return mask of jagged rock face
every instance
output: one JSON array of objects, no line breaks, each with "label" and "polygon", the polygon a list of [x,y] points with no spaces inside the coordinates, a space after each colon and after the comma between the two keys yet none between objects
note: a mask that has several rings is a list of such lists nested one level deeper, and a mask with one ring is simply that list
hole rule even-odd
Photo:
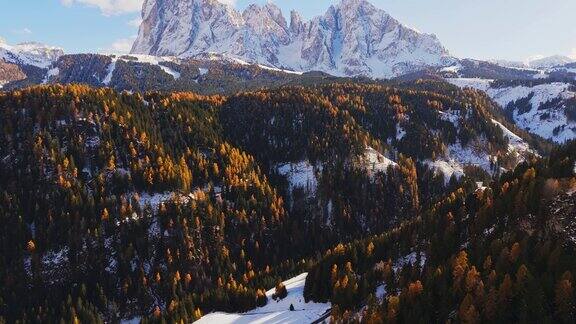
[{"label": "jagged rock face", "polygon": [[278,7],[270,3],[263,6],[251,5],[242,13],[215,0],[146,0],[143,9],[143,22],[132,50],[136,54],[167,55],[191,57],[208,52],[220,53],[255,63],[270,65],[281,68],[303,71],[317,70],[337,75],[364,75],[378,77],[391,77],[415,71],[425,67],[449,65],[454,61],[434,36],[420,33],[401,24],[385,12],[376,8],[366,0],[343,0],[337,5],[331,6],[324,15],[305,22],[297,12],[291,12],[289,25]]},{"label": "jagged rock face", "polygon": [[140,28],[139,35],[133,47],[132,53],[154,53],[154,55],[179,55],[189,52],[200,52],[209,50],[211,46],[215,44],[229,42],[232,36],[238,37],[237,32],[244,22],[240,14],[229,7],[214,0],[146,0],[143,6],[143,22]]}]

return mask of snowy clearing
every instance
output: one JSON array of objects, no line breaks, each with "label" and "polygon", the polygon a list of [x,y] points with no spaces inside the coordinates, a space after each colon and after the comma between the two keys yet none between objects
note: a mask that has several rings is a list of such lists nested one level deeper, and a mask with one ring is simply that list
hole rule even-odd
[{"label": "snowy clearing", "polygon": [[527,143],[521,138],[515,134],[499,122],[493,119],[492,118],[492,122],[496,125],[503,131],[504,135],[509,141],[509,152],[516,152],[520,154],[526,152],[533,152],[530,147],[528,143]]},{"label": "snowy clearing", "polygon": [[447,81],[452,84],[458,87],[463,88],[471,88],[483,91],[487,91],[490,87],[491,83],[495,80],[488,79],[472,78],[448,78]]},{"label": "snowy clearing", "polygon": [[[246,313],[238,313],[234,314],[219,312],[208,314],[195,323],[210,324],[216,323],[220,324],[265,323],[310,323],[319,318],[332,308],[330,303],[305,303],[303,295],[304,288],[307,272],[284,282],[288,293],[287,297],[277,302],[272,299],[275,290],[274,288],[265,293],[268,298],[268,302],[265,306],[258,308]],[[290,305],[294,306],[295,311],[290,311]]]},{"label": "snowy clearing", "polygon": [[452,176],[455,176],[458,180],[464,175],[464,171],[462,165],[456,161],[452,159],[448,160],[449,161],[439,160],[434,161],[428,160],[424,161],[423,163],[433,169],[437,172],[443,174],[445,183],[448,184]]},{"label": "snowy clearing", "polygon": [[316,193],[317,184],[317,180],[315,172],[315,167],[311,165],[309,161],[302,161],[297,163],[290,163],[282,164],[277,166],[278,173],[283,176],[286,176],[289,183],[290,192],[296,188],[301,188],[312,194]]},{"label": "snowy clearing", "polygon": [[389,159],[371,147],[367,147],[365,152],[362,158],[363,159],[364,167],[368,172],[368,174],[372,177],[380,172],[386,173],[389,167],[396,167],[397,163]]}]

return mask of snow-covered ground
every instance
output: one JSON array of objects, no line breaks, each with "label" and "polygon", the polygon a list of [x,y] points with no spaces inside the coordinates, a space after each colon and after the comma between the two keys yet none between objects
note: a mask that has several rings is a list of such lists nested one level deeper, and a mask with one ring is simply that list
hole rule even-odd
[{"label": "snow-covered ground", "polygon": [[309,161],[302,161],[297,163],[288,163],[279,165],[277,168],[278,173],[283,176],[286,176],[289,184],[290,193],[294,189],[298,188],[302,188],[307,192],[311,194],[315,194],[316,190],[318,184],[316,176],[315,167],[311,165]]},{"label": "snow-covered ground", "polygon": [[521,86],[498,88],[490,88],[486,93],[504,108],[511,102],[527,97],[533,93],[534,95],[530,102],[534,108],[538,108],[542,104],[557,98],[560,97],[564,97],[564,94],[569,95],[568,90],[571,84],[565,83],[556,82],[552,83],[549,83],[537,85],[533,87]]},{"label": "snow-covered ground", "polygon": [[206,68],[199,68],[199,72],[201,76],[208,74],[209,70]]},{"label": "snow-covered ground", "polygon": [[[277,302],[272,299],[275,289],[270,290],[265,294],[268,298],[268,303],[264,306],[245,313],[227,313],[217,312],[206,315],[196,322],[202,324],[235,324],[250,323],[254,324],[263,323],[310,323],[319,318],[331,309],[331,303],[305,303],[303,295],[304,288],[307,272],[284,282],[288,292],[288,296],[282,300]],[[294,305],[294,311],[290,311],[290,305]]]},{"label": "snow-covered ground", "polygon": [[160,204],[168,201],[177,195],[177,194],[173,192],[155,193],[151,194],[144,192],[138,194],[139,198],[139,203],[142,210],[147,206],[151,207],[153,213],[156,214],[159,208]]},{"label": "snow-covered ground", "polygon": [[489,79],[471,78],[448,78],[447,81],[452,84],[458,87],[463,88],[471,88],[483,91],[487,91],[490,87],[490,85],[494,80]]},{"label": "snow-covered ground", "polygon": [[371,147],[367,147],[363,157],[364,166],[370,176],[374,176],[376,174],[380,172],[387,172],[389,167],[396,167],[397,163],[389,159]]},{"label": "snow-covered ground", "polygon": [[403,139],[406,134],[406,132],[400,124],[397,125],[396,134],[396,140],[399,141]]},{"label": "snow-covered ground", "polygon": [[259,64],[258,65],[259,67],[263,69],[273,71],[286,73],[290,74],[301,75],[304,73],[302,72],[294,71],[290,70],[280,69],[263,65]]},{"label": "snow-covered ground", "polygon": [[425,160],[423,163],[434,170],[443,174],[445,182],[448,183],[453,175],[456,179],[460,179],[464,174],[464,166],[469,165],[473,165],[481,168],[487,172],[492,173],[491,167],[493,158],[485,152],[485,140],[480,140],[468,144],[467,146],[463,146],[459,143],[449,145],[446,156],[433,160]]},{"label": "snow-covered ground", "polygon": [[449,182],[452,176],[454,176],[459,180],[464,174],[463,166],[455,160],[451,159],[447,161],[445,160],[438,160],[434,161],[428,160],[422,162],[437,172],[443,173],[445,183]]},{"label": "snow-covered ground", "polygon": [[375,297],[379,300],[383,300],[387,295],[387,289],[386,284],[382,284],[376,288]]},{"label": "snow-covered ground", "polygon": [[160,63],[169,62],[173,62],[177,59],[170,57],[161,57],[146,55],[138,55],[130,54],[129,56],[117,55],[111,55],[112,61],[110,65],[108,66],[107,75],[101,82],[105,85],[109,85],[112,80],[116,67],[118,61],[143,63],[157,66],[161,68],[164,72],[172,76],[176,81],[181,77],[181,73]]},{"label": "snow-covered ground", "polygon": [[58,76],[60,72],[58,67],[52,67],[54,68],[50,68],[46,74],[42,82],[44,84],[45,84],[50,81],[51,78]]},{"label": "snow-covered ground", "polygon": [[396,272],[400,270],[406,265],[415,265],[418,260],[419,257],[420,259],[420,265],[419,263],[420,268],[423,268],[426,262],[427,258],[426,254],[423,252],[412,252],[402,257],[395,262],[394,261],[393,270]]},{"label": "snow-covered ground", "polygon": [[458,128],[461,116],[460,111],[458,110],[451,110],[449,111],[438,111],[442,120],[452,123],[454,126]]},{"label": "snow-covered ground", "polygon": [[533,152],[528,143],[518,136],[511,131],[502,124],[492,118],[492,122],[496,125],[503,131],[504,135],[509,141],[509,152],[516,152],[519,154],[526,152]]},{"label": "snow-covered ground", "polygon": [[524,99],[531,96],[530,102],[531,108],[529,111],[520,114],[518,110],[514,110],[513,118],[517,126],[527,131],[558,143],[563,143],[569,140],[576,138],[576,123],[568,120],[562,105],[558,108],[554,107],[549,109],[539,109],[545,104],[554,100],[565,100],[576,96],[569,83],[555,82],[536,85],[531,87],[527,86],[517,86],[496,88],[491,86],[492,80],[478,79],[453,78],[446,81],[459,87],[469,87],[483,91],[503,108],[520,99]]},{"label": "snow-covered ground", "polygon": [[[485,138],[471,143],[464,147],[459,143],[449,145],[446,156],[433,160],[425,160],[423,163],[434,170],[443,174],[445,182],[448,183],[451,177],[454,176],[458,179],[464,175],[464,167],[468,165],[478,166],[488,173],[494,173],[493,166],[497,159],[493,156],[489,155],[486,151],[487,144]],[[496,120],[491,121],[501,128],[505,137],[509,140],[508,153],[515,157],[518,164],[524,160],[526,155],[532,154],[536,154],[525,141]]]},{"label": "snow-covered ground", "polygon": [[106,77],[102,80],[102,83],[105,85],[109,85],[112,80],[113,75],[116,68],[116,62],[117,62],[114,58],[113,60],[110,64],[107,69],[107,73]]},{"label": "snow-covered ground", "polygon": [[[547,139],[560,143],[576,138],[576,123],[569,121],[565,113],[564,109],[538,109],[544,104],[555,99],[559,98],[563,100],[571,97],[576,96],[576,93],[570,91],[570,85],[566,83],[551,83],[528,87],[522,86],[507,88],[495,89],[491,89],[486,93],[503,107],[514,101],[532,96],[530,103],[533,109],[520,115],[518,111],[514,111],[513,117],[517,125],[521,128]],[[555,135],[555,129],[558,131]]]},{"label": "snow-covered ground", "polygon": [[[395,274],[402,270],[405,265],[416,265],[419,259],[420,260],[419,265],[420,269],[423,269],[426,263],[427,259],[426,253],[422,252],[412,252],[402,257],[401,257],[393,262],[392,267]],[[388,296],[389,290],[385,283],[381,283],[380,285],[376,287],[375,296],[377,299],[382,300]],[[383,271],[385,264],[384,262],[378,262],[374,267],[375,270]],[[391,293],[397,294],[401,291],[396,291]]]},{"label": "snow-covered ground", "polygon": [[304,73],[302,72],[290,70],[282,69],[260,64],[256,64],[250,63],[237,57],[231,56],[222,55],[223,58],[241,65],[255,65],[263,69],[273,71],[286,73],[290,74],[301,75]]}]

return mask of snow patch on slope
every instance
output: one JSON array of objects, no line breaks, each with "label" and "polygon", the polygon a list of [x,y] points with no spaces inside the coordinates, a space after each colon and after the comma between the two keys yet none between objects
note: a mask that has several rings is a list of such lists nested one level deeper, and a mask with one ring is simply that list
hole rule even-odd
[{"label": "snow patch on slope", "polygon": [[[161,57],[146,55],[139,55],[131,54],[129,57],[138,59],[136,61],[140,63],[146,63],[151,65],[155,65],[159,67],[166,73],[172,76],[176,80],[181,77],[181,73],[161,64],[165,62],[172,62],[176,59],[169,57]],[[121,57],[119,57],[120,60],[129,61]]]},{"label": "snow patch on slope", "polygon": [[448,183],[452,176],[453,176],[459,179],[464,175],[464,171],[462,165],[453,159],[447,160],[438,160],[434,161],[428,160],[422,162],[429,167],[440,173],[444,176],[444,180],[446,184]]},{"label": "snow patch on slope", "polygon": [[557,82],[553,83],[543,84],[532,87],[523,86],[489,89],[486,93],[503,107],[518,100],[532,96],[530,100],[531,110],[520,114],[518,110],[514,110],[513,117],[518,127],[558,143],[562,143],[568,140],[576,138],[576,123],[570,122],[565,113],[564,109],[538,109],[548,102],[559,99],[564,100],[576,96],[576,93],[570,90],[571,85],[567,83],[562,83]]},{"label": "snow patch on slope", "polygon": [[[565,105],[563,101],[576,96],[575,92],[571,90],[572,85],[568,83],[557,82],[547,83],[531,86],[491,87],[492,80],[454,78],[456,79],[447,79],[448,82],[462,88],[468,87],[484,91],[491,98],[503,108],[521,99],[525,99],[531,97],[529,101],[531,110],[520,113],[518,109],[514,110],[512,117],[518,127],[527,131],[558,143],[563,143],[569,140],[576,138],[576,123],[567,119],[565,111]],[[555,101],[560,101],[560,103],[548,109],[539,109],[546,104]]]},{"label": "snow patch on slope", "polygon": [[362,157],[363,161],[365,165],[364,166],[368,173],[371,177],[380,172],[386,173],[389,167],[396,167],[397,163],[389,159],[371,147],[368,147]]},{"label": "snow patch on slope", "polygon": [[144,64],[148,64],[157,66],[163,70],[166,73],[172,76],[176,81],[181,77],[181,73],[169,67],[160,63],[169,62],[175,62],[177,59],[170,57],[158,57],[147,55],[136,55],[132,54],[128,56],[122,55],[110,55],[112,61],[108,67],[106,77],[102,81],[103,84],[108,86],[111,82],[115,72],[117,63],[118,61],[129,62],[136,62]]},{"label": "snow patch on slope", "polygon": [[290,70],[280,69],[263,65],[259,64],[258,65],[259,67],[263,69],[273,71],[286,73],[288,74],[301,75],[304,73],[302,72],[294,71]]},{"label": "snow patch on slope", "polygon": [[493,119],[492,118],[492,122],[500,128],[503,132],[505,137],[508,139],[509,143],[509,151],[524,152],[532,152],[532,151],[528,144],[521,138],[517,135],[515,134],[499,122]]},{"label": "snow patch on slope", "polygon": [[[277,302],[271,298],[275,291],[274,288],[266,292],[268,299],[268,303],[264,306],[245,313],[230,314],[230,313],[217,312],[206,315],[196,322],[200,324],[210,324],[214,323],[223,324],[238,324],[249,323],[253,324],[264,323],[310,323],[320,318],[331,309],[331,303],[305,303],[303,295],[307,272],[284,282],[286,288],[288,293],[287,297]],[[294,305],[294,311],[290,311],[290,305]]]},{"label": "snow patch on slope", "polygon": [[297,163],[290,163],[282,164],[277,167],[278,174],[282,175],[287,177],[289,184],[289,191],[291,192],[297,188],[301,188],[311,194],[315,194],[316,190],[318,184],[315,170],[317,169],[307,161],[302,161]]},{"label": "snow patch on slope", "polygon": [[42,82],[44,84],[48,83],[51,79],[59,75],[60,72],[58,67],[53,67],[48,70]]},{"label": "snow patch on slope", "polygon": [[118,60],[114,59],[113,60],[110,64],[107,69],[107,74],[103,81],[101,82],[105,85],[109,85],[111,83],[116,66],[117,61]]},{"label": "snow patch on slope", "polygon": [[488,79],[472,78],[448,78],[447,81],[452,84],[458,87],[463,88],[470,88],[479,90],[483,91],[487,91],[490,87],[491,83],[495,80]]}]

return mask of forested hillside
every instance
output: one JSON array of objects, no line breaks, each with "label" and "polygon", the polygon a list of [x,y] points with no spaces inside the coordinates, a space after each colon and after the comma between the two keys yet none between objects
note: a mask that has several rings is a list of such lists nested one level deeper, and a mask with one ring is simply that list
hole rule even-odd
[{"label": "forested hillside", "polygon": [[[419,297],[421,319],[436,321],[462,317],[450,308],[466,296],[463,290],[449,290],[453,261],[463,248],[470,255],[462,269],[466,273],[490,254],[496,265],[502,247],[521,249],[529,272],[536,277],[545,269],[529,250],[531,239],[549,242],[551,252],[565,239],[559,228],[570,220],[557,218],[546,232],[541,225],[546,220],[541,197],[552,200],[573,186],[574,149],[555,150],[551,159],[541,158],[549,148],[527,134],[520,134],[498,114],[493,103],[478,91],[458,89],[440,82],[418,82],[395,87],[372,84],[337,84],[255,91],[225,96],[203,96],[191,93],[131,93],[77,85],[39,86],[0,94],[0,259],[0,322],[113,322],[138,316],[147,322],[192,321],[213,310],[243,312],[267,303],[265,292],[281,280],[310,269],[306,290],[307,299],[333,301],[335,318],[352,319],[377,285],[385,283],[390,297],[363,310],[384,319],[392,308],[398,321],[410,320],[407,309],[413,308],[401,291],[411,282],[419,282],[427,297]],[[485,279],[486,295],[516,269],[516,259],[504,268],[497,266],[491,287]],[[394,261],[412,253],[422,260],[423,268],[403,262],[404,270],[394,269]],[[558,273],[570,270],[569,249],[556,256]],[[553,271],[544,292],[555,291],[559,275]],[[472,306],[485,317],[481,302],[470,297],[466,309]],[[541,311],[551,319],[565,318],[550,309]],[[443,309],[431,306],[448,298]],[[492,183],[489,189],[477,188]]]},{"label": "forested hillside", "polygon": [[[410,220],[383,234],[345,244],[340,244],[326,251],[323,257],[310,271],[306,282],[305,295],[307,300],[322,301],[329,300],[336,304],[332,310],[332,320],[348,322],[371,322],[427,323],[452,321],[464,323],[492,322],[503,323],[573,323],[576,319],[574,304],[575,241],[573,232],[576,198],[576,179],[575,174],[576,146],[572,143],[553,152],[548,159],[525,163],[493,182],[491,186],[478,189],[464,186],[450,193],[432,205],[417,218]],[[374,294],[377,289],[386,292],[384,299],[376,299]]]}]

